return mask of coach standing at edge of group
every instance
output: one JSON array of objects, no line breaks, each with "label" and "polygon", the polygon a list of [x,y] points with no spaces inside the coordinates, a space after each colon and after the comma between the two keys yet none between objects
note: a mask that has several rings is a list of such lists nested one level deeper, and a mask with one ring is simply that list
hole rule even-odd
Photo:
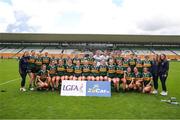
[{"label": "coach standing at edge of group", "polygon": [[164,96],[166,96],[168,94],[167,91],[166,84],[166,80],[168,76],[169,66],[169,62],[168,62],[165,54],[161,54],[160,57],[159,65],[159,69],[158,72],[159,70],[159,75],[162,86],[162,92],[160,94]]},{"label": "coach standing at edge of group", "polygon": [[27,75],[28,61],[29,52],[27,51],[25,51],[23,55],[19,61],[19,73],[22,79],[21,82],[21,86],[20,91],[26,92],[24,91],[26,91],[25,86],[26,77]]}]

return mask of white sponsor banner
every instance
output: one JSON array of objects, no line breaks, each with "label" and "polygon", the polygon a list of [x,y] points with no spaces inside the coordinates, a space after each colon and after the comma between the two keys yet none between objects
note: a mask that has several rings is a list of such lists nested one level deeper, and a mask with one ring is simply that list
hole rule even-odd
[{"label": "white sponsor banner", "polygon": [[62,81],[61,90],[61,96],[86,96],[86,81],[76,81],[68,80],[64,80]]}]

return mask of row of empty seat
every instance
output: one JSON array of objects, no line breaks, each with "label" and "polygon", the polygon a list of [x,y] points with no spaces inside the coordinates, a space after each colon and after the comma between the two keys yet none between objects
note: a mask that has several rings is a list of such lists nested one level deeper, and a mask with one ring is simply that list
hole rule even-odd
[{"label": "row of empty seat", "polygon": [[[76,54],[87,53],[91,53],[93,52],[86,50],[88,51],[83,51],[76,49],[62,49],[55,47],[11,47],[7,46],[9,47],[0,47],[0,53],[12,53],[16,54],[19,53],[23,53],[24,51],[28,51],[35,50],[37,52],[42,52],[40,53],[48,52],[50,54],[62,54],[60,53],[67,54]],[[174,49],[168,48],[169,49],[161,48],[163,49],[147,48],[119,48],[119,50],[120,50],[122,54],[131,54],[144,55],[160,54],[173,55],[180,55],[180,48],[178,49],[179,48]]]}]

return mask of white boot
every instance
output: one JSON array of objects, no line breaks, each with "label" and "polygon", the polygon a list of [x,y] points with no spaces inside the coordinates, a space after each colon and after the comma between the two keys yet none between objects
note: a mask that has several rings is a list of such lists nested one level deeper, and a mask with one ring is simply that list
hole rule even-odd
[{"label": "white boot", "polygon": [[168,94],[168,92],[166,91],[162,91],[160,94],[163,96],[167,96]]},{"label": "white boot", "polygon": [[155,88],[152,92],[152,94],[158,94],[158,92]]}]

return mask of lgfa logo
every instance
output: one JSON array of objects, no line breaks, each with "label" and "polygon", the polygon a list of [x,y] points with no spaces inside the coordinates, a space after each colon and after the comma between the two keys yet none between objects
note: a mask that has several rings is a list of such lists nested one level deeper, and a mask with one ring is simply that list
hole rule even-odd
[{"label": "lgfa logo", "polygon": [[83,92],[83,84],[79,85],[80,86],[76,85],[63,85],[63,90],[66,91],[76,91]]},{"label": "lgfa logo", "polygon": [[101,89],[100,90],[99,85],[95,84],[97,85],[95,85],[91,88],[88,89],[88,92],[91,93],[104,93],[102,94],[111,93],[107,90]]}]

